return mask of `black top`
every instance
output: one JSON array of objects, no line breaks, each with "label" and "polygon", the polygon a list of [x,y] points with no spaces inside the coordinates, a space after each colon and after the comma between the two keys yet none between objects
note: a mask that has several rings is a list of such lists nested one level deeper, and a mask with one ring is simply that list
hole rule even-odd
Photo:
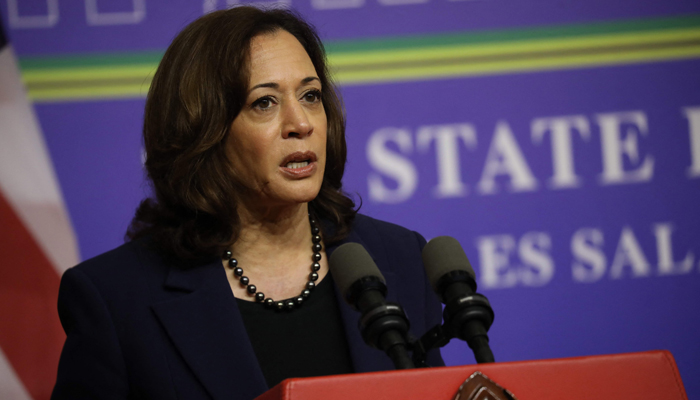
[{"label": "black top", "polygon": [[329,272],[302,305],[292,310],[279,311],[267,308],[259,303],[236,299],[247,332],[267,383],[270,388],[287,378],[345,374],[354,372],[332,278]]}]

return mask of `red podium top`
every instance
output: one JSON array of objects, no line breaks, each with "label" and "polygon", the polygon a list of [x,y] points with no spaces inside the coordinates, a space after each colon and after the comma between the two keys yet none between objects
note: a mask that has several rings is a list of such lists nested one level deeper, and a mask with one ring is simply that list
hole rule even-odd
[{"label": "red podium top", "polygon": [[479,371],[515,395],[518,400],[529,400],[564,399],[571,400],[594,399],[669,399],[688,400],[673,357],[668,351],[650,351],[646,352],[559,359],[501,363],[356,374],[323,377],[287,379],[257,398],[257,400],[326,400],[330,399],[395,400],[427,399],[436,400],[452,400],[461,384],[475,371]]}]

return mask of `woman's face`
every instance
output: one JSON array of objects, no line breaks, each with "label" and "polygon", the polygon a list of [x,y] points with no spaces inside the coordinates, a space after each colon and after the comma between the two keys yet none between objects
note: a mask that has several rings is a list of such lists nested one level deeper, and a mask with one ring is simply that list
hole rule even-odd
[{"label": "woman's face", "polygon": [[303,47],[294,36],[283,30],[268,34],[260,35],[252,39],[250,51],[250,79],[245,104],[231,125],[227,144],[230,159],[237,175],[249,191],[250,196],[243,200],[255,207],[285,205],[308,202],[316,197],[321,187],[326,159],[326,137],[327,123],[325,111],[321,99],[321,84],[312,62]]}]

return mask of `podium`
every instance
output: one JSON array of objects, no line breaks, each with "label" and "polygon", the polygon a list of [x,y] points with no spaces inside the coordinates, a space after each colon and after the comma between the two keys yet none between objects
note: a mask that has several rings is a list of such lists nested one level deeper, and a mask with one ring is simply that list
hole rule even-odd
[{"label": "podium", "polygon": [[[649,351],[636,353],[515,362],[511,362],[366,373],[323,377],[287,379],[260,396],[255,400],[351,400],[410,400],[414,399],[453,400],[465,380],[478,371],[512,393],[519,400],[537,400],[560,399],[572,400],[595,399],[613,399],[640,400],[645,399],[688,400],[673,356],[668,351]],[[486,399],[490,397],[476,397]]]}]

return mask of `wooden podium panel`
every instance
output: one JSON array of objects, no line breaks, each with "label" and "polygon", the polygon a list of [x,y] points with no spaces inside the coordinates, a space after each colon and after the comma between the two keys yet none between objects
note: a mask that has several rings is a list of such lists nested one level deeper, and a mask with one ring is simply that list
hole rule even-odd
[{"label": "wooden podium panel", "polygon": [[287,379],[257,398],[257,400],[336,400],[409,400],[413,399],[452,400],[456,394],[460,385],[475,371],[479,371],[515,395],[518,400],[533,400],[564,399],[568,400],[605,399],[646,400],[651,399],[688,400],[673,357],[668,351],[650,351],[637,353],[502,363],[368,373],[322,377]]}]

